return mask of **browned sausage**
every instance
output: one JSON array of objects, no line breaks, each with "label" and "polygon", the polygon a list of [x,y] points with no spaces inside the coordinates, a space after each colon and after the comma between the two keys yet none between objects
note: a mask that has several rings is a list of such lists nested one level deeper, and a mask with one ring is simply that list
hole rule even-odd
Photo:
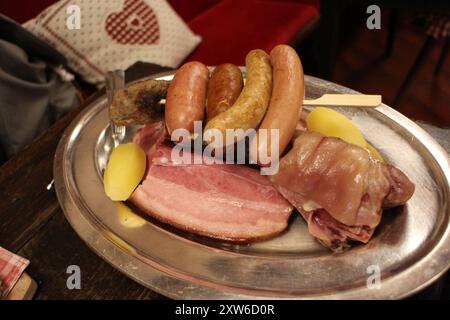
[{"label": "browned sausage", "polygon": [[[272,94],[267,112],[259,128],[260,129],[268,129],[268,139],[253,139],[250,151],[257,150],[258,154],[264,154],[271,158],[271,148],[270,129],[279,129],[279,155],[281,155],[295,133],[296,126],[299,120],[302,108],[304,95],[304,75],[302,65],[299,56],[293,48],[287,45],[278,45],[270,52],[270,59],[273,70],[273,87]],[[253,160],[258,158],[253,154]],[[257,148],[253,147],[257,142]],[[269,165],[264,163],[260,165]]]},{"label": "browned sausage", "polygon": [[215,116],[229,109],[235,102],[242,90],[243,82],[242,73],[238,67],[230,63],[226,63],[216,67],[212,73],[208,84],[207,105],[207,121],[211,120]]},{"label": "browned sausage", "polygon": [[208,122],[205,127],[204,132],[204,142],[211,143],[210,139],[205,137],[208,137],[209,130],[218,130],[225,138],[227,129],[241,129],[245,131],[249,129],[255,129],[260,123],[263,118],[269,104],[270,96],[272,89],[272,70],[269,56],[264,50],[256,49],[249,52],[246,57],[247,80],[245,85],[239,96],[231,108],[219,114]]},{"label": "browned sausage", "polygon": [[161,121],[164,116],[164,109],[159,103],[161,99],[166,98],[168,89],[170,82],[162,80],[146,79],[148,80],[142,80],[127,86],[123,89],[116,92],[115,91],[109,111],[111,120],[117,125],[139,125],[146,124],[150,122],[156,122]]},{"label": "browned sausage", "polygon": [[177,70],[169,87],[166,100],[165,115],[165,122],[170,135],[176,129],[182,128],[187,130],[192,134],[194,130],[194,121],[203,121],[209,75],[209,71],[205,65],[195,61],[186,63]]}]

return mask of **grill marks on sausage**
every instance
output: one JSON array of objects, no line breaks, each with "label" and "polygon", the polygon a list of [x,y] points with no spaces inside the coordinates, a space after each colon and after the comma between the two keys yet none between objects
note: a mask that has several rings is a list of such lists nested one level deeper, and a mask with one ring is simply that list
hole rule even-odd
[{"label": "grill marks on sausage", "polygon": [[168,81],[149,79],[151,80],[142,80],[128,86],[126,88],[115,93],[110,108],[110,119],[117,125],[140,125],[160,121],[164,116],[164,109],[162,105],[159,104],[160,100],[166,97],[169,85]]}]

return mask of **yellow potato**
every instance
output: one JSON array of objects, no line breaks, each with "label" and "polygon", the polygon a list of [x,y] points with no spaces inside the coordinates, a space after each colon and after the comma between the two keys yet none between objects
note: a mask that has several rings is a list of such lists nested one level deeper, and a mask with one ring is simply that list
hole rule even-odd
[{"label": "yellow potato", "polygon": [[146,156],[144,151],[137,145],[133,143],[128,143],[126,144],[122,144],[114,149],[109,159],[104,175],[104,187],[106,195],[114,201],[122,201],[127,200],[142,179],[144,175],[146,167]]},{"label": "yellow potato", "polygon": [[145,225],[146,222],[147,221],[135,213],[127,206],[123,203],[119,201],[114,203],[116,203],[116,204],[119,221],[122,226],[129,228],[137,228],[142,226]]},{"label": "yellow potato", "polygon": [[308,130],[318,132],[329,137],[337,137],[342,139],[347,142],[363,147],[367,144],[361,132],[352,122],[352,121],[337,111],[328,108],[318,107],[309,113],[306,119]]},{"label": "yellow potato", "polygon": [[367,149],[376,158],[382,161],[383,159],[376,149],[374,149],[371,145],[367,143],[358,127],[349,119],[342,114],[334,110],[323,107],[318,107],[309,113],[306,119],[307,129],[311,131],[317,132],[329,137],[337,137],[347,142]]}]

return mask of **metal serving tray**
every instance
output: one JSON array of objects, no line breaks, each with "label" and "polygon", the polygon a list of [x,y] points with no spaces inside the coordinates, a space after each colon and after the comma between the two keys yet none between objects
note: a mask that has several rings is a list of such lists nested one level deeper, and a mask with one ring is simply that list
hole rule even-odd
[{"label": "metal serving tray", "polygon": [[[397,166],[410,177],[416,186],[415,194],[405,207],[384,213],[382,221],[371,241],[366,245],[358,245],[343,254],[333,254],[316,242],[308,232],[306,224],[299,214],[294,214],[286,232],[273,239],[248,245],[239,245],[193,235],[160,223],[140,213],[147,220],[143,226],[131,229],[120,223],[115,205],[104,193],[101,174],[111,150],[112,142],[109,137],[109,121],[106,95],[92,102],[70,125],[61,139],[55,156],[54,169],[55,186],[59,201],[70,224],[91,249],[116,268],[142,285],[171,298],[192,299],[266,298],[311,299],[362,299],[403,298],[425,287],[445,272],[450,267],[449,183],[450,179],[449,156],[430,135],[406,117],[384,104],[375,109],[345,108],[337,109],[352,119],[362,130],[367,140],[379,150],[387,160]],[[355,93],[354,90],[306,75],[306,98],[316,98],[325,93]],[[381,289],[367,287],[367,280],[373,269],[381,270]],[[174,73],[165,73],[152,78],[170,80]],[[134,128],[127,130],[127,139],[131,138]]]}]

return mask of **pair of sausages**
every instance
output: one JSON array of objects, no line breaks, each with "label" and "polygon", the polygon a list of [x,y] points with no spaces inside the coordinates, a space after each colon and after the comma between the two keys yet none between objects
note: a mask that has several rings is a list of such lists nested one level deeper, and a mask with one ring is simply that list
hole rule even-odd
[{"label": "pair of sausages", "polygon": [[166,99],[165,121],[170,134],[177,128],[187,129],[192,135],[194,128],[194,121],[203,121],[205,105],[207,100],[207,121],[209,121],[219,114],[224,112],[232,106],[241,92],[243,85],[242,73],[238,67],[232,64],[227,63],[216,67],[209,78],[209,72],[206,66],[198,61],[185,63],[176,73],[169,87]]},{"label": "pair of sausages", "polygon": [[[246,63],[247,77],[245,85],[234,104],[230,108],[216,116],[206,124],[204,132],[204,137],[209,137],[208,130],[217,130],[221,132],[223,137],[225,137],[227,128],[235,130],[240,129],[244,130],[257,128],[266,113],[272,89],[272,69],[269,57],[263,50],[256,49],[249,52],[246,57]],[[204,141],[208,143],[211,141]]]},{"label": "pair of sausages", "polygon": [[300,116],[304,94],[304,75],[300,59],[294,49],[286,45],[278,45],[271,51],[270,56],[262,50],[257,49],[249,52],[246,58],[247,81],[242,90],[242,76],[240,71],[235,65],[227,64],[217,67],[209,80],[209,72],[205,65],[199,62],[190,62],[182,66],[176,73],[169,87],[166,102],[165,120],[169,133],[178,128],[184,128],[193,134],[194,126],[194,121],[203,121],[206,101],[208,97],[207,117],[208,121],[204,130],[217,129],[225,136],[225,129],[242,129],[259,128],[268,130],[268,139],[259,139],[259,134],[252,140],[250,150],[256,150],[258,154],[252,155],[254,160],[262,152],[270,157],[271,148],[270,129],[279,129],[279,154],[283,152],[293,135]]}]

